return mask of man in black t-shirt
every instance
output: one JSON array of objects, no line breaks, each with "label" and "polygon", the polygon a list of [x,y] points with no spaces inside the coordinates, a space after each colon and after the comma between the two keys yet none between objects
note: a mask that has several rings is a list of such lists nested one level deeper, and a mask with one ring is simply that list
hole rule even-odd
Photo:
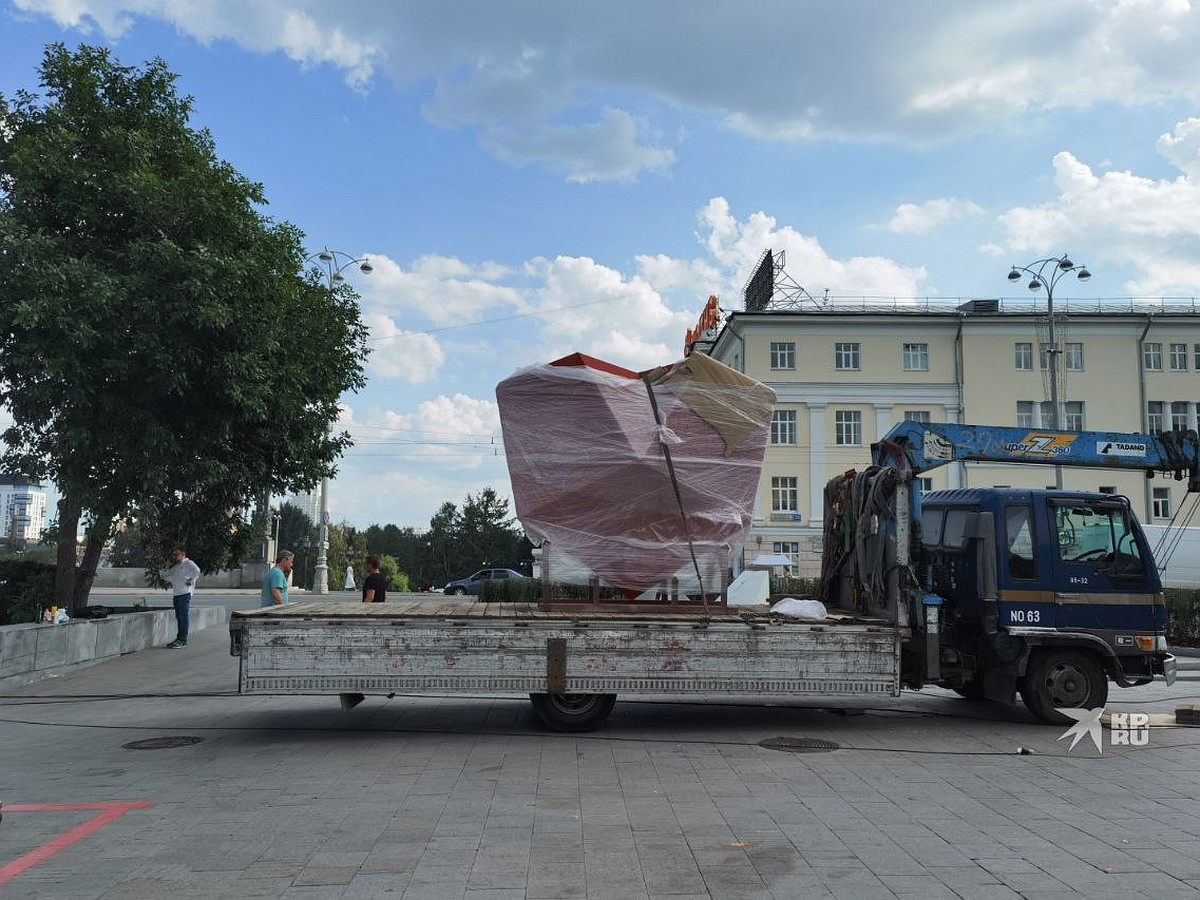
[{"label": "man in black t-shirt", "polygon": [[363,582],[362,589],[362,602],[386,602],[387,582],[386,578],[380,571],[378,556],[368,555],[365,560],[367,575]]}]

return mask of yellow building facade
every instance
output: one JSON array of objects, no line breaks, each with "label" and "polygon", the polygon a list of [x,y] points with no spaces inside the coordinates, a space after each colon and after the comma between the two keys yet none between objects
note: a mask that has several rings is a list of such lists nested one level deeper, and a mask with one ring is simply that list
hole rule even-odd
[{"label": "yellow building facade", "polygon": [[[751,531],[742,556],[747,562],[762,551],[791,555],[798,573],[815,575],[821,549],[824,486],[835,474],[870,464],[870,445],[904,419],[1048,428],[1054,420],[1050,386],[1048,327],[1045,307],[1001,301],[973,301],[963,304],[899,305],[887,309],[846,306],[730,313],[717,333],[694,347],[774,388],[777,400]],[[1059,402],[1063,430],[1152,432],[1175,428],[1197,428],[1197,407],[1200,402],[1200,310],[1189,303],[1111,305],[1092,301],[1090,306],[1056,304],[1055,313]],[[1186,484],[1159,475],[1150,480],[1140,472],[1062,467],[1063,488],[1126,494],[1143,523],[1167,525],[1186,498]],[[1051,465],[956,463],[928,472],[926,489],[969,487],[1055,487],[1056,473]]]}]

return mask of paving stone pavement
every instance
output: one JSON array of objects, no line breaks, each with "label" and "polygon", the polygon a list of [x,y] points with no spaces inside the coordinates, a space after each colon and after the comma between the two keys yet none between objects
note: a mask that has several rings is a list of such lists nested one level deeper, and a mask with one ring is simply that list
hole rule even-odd
[{"label": "paving stone pavement", "polygon": [[[524,698],[379,697],[345,714],[333,697],[239,697],[226,632],[219,628],[198,632],[186,650],[145,650],[0,697],[0,896],[7,898],[524,898],[571,898],[1030,897],[1180,897],[1200,895],[1200,729],[1153,729],[1146,746],[1094,748],[1087,739],[1070,752],[1059,728],[1036,724],[1022,708],[966,702],[940,690],[850,706],[843,716],[804,701],[655,698],[620,701],[606,729],[583,736],[541,732]],[[1180,702],[1200,702],[1200,679],[1111,693],[1109,710],[1167,712]],[[821,738],[841,745],[834,753],[780,752],[757,745],[768,737]],[[125,749],[130,742],[168,736],[203,739],[170,749]],[[149,804],[76,809],[73,804]],[[1186,670],[1200,676],[1200,659]]]}]

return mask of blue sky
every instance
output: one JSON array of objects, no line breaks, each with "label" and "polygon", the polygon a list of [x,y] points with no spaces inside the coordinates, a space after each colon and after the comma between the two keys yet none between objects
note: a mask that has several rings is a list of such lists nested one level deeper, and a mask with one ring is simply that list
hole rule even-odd
[{"label": "blue sky", "polygon": [[672,362],[710,293],[728,310],[741,308],[740,289],[762,249],[786,250],[788,274],[817,296],[911,298],[1016,297],[1005,277],[1009,265],[1067,252],[1094,272],[1088,285],[1064,281],[1055,297],[1191,297],[1200,293],[1200,18],[1184,0],[1014,0],[1003,5],[972,0],[792,2],[440,2],[281,0],[0,0],[0,93],[33,87],[46,42],[107,44],[126,65],[162,56],[195,101],[193,125],[211,130],[220,156],[266,188],[269,215],[301,227],[313,252],[325,246],[373,259],[374,274],[355,278],[374,345],[366,391],[345,397],[344,424],[358,442],[343,459],[330,495],[334,520],[424,526],[439,506],[490,486],[509,495],[493,388],[515,369],[579,350],[634,369]]}]

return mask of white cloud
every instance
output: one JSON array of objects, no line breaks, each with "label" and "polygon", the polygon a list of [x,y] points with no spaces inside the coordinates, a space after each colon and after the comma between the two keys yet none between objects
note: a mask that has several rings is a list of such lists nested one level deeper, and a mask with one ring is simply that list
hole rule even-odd
[{"label": "white cloud", "polygon": [[435,337],[428,334],[400,329],[391,317],[375,313],[363,315],[363,319],[370,332],[370,343],[373,349],[368,359],[368,367],[371,373],[382,378],[399,379],[415,385],[434,379],[445,362],[445,354]]},{"label": "white cloud", "polygon": [[473,266],[452,257],[426,256],[419,259],[407,270],[385,255],[371,255],[374,270],[369,280],[365,279],[357,286],[373,309],[393,317],[414,312],[435,326],[457,326],[484,318],[489,311],[502,310],[505,314],[525,309],[523,296],[519,289],[501,283],[511,274],[507,268],[491,262]]},{"label": "white cloud", "polygon": [[460,392],[452,396],[440,395],[419,404],[413,413],[386,412],[375,421],[383,439],[419,445],[427,457],[435,458],[439,463],[457,468],[473,468],[479,466],[484,458],[494,456],[500,428],[498,407],[493,401],[476,399]]},{"label": "white cloud", "polygon": [[528,267],[543,285],[536,291],[535,307],[545,314],[539,318],[540,338],[548,358],[555,358],[577,350],[635,369],[649,368],[675,358],[680,353],[671,347],[681,347],[688,317],[695,318],[695,312],[675,312],[668,307],[659,293],[639,277],[627,278],[615,269],[601,265],[586,257],[560,257],[554,260],[533,260]]},{"label": "white cloud", "polygon": [[[582,256],[531,259],[517,268],[488,263],[472,264],[450,257],[423,257],[407,269],[383,255],[373,255],[374,274],[360,284],[367,302],[366,318],[376,350],[369,362],[372,375],[420,384],[442,376],[450,359],[503,359],[505,375],[520,366],[550,360],[578,350],[633,369],[645,369],[680,357],[685,337],[710,294],[717,294],[725,310],[741,309],[741,288],[766,247],[785,252],[787,267],[818,298],[828,289],[831,297],[912,297],[920,295],[926,272],[879,257],[832,258],[816,238],[779,225],[766,213],[754,212],[739,221],[724,198],[715,197],[698,214],[697,257],[638,256],[631,274]],[[486,325],[516,317],[527,323],[508,336]]]},{"label": "white cloud", "polygon": [[[1138,274],[1124,286],[1134,296],[1194,295],[1200,291],[1200,270],[1193,261],[1200,255],[1200,184],[1186,172],[1195,168],[1198,120],[1187,120],[1159,140],[1159,148],[1164,157],[1183,168],[1186,174],[1170,179],[1153,179],[1127,171],[1094,172],[1089,165],[1067,152],[1056,153],[1053,162],[1058,197],[1042,205],[1013,208],[998,219],[1008,236],[1005,246],[1009,251],[1048,254],[1073,248],[1099,278],[1102,259],[1134,266]],[[1098,251],[1104,253],[1100,260],[1089,254]]]},{"label": "white cloud", "polygon": [[697,298],[705,298],[723,285],[723,275],[708,259],[677,259],[660,254],[655,256],[641,255],[635,258],[636,274],[659,294],[680,299],[690,305],[695,305]]},{"label": "white cloud", "polygon": [[700,238],[706,249],[728,272],[722,304],[724,308],[741,308],[741,290],[765,248],[785,252],[786,270],[815,297],[821,298],[827,289],[831,297],[888,297],[911,298],[919,295],[926,276],[924,268],[905,267],[883,257],[855,257],[845,260],[831,258],[815,237],[802,234],[789,226],[778,227],[775,219],[762,212],[752,213],[741,223],[735,219],[726,200],[719,197],[709,201],[699,214],[702,231]]},{"label": "white cloud", "polygon": [[1158,141],[1157,148],[1161,155],[1191,179],[1200,178],[1200,118],[1190,118],[1176,124],[1172,132],[1161,136]]},{"label": "white cloud", "polygon": [[[96,29],[115,40],[145,19],[161,20],[204,43],[224,39],[261,53],[281,52],[305,66],[336,65],[351,85],[363,90],[384,73],[397,88],[422,91],[427,119],[441,127],[477,128],[483,148],[511,164],[546,164],[574,181],[632,180],[642,172],[669,170],[676,152],[651,137],[657,128],[678,134],[690,112],[763,140],[881,139],[926,143],[964,134],[1008,128],[1023,116],[1061,109],[1086,109],[1104,105],[1141,106],[1200,101],[1200,19],[1185,0],[1014,0],[1002,5],[935,0],[916,5],[856,0],[815,8],[808,4],[776,4],[766,17],[736,5],[700,0],[682,17],[669,5],[617,0],[611,2],[513,6],[481,0],[456,0],[448,6],[367,0],[351,4],[319,4],[306,0],[172,2],[168,0],[14,0],[19,9],[46,15],[67,28]],[[708,51],[719,34],[719,64]]]},{"label": "white cloud", "polygon": [[[363,412],[344,405],[339,424],[351,434],[354,442],[339,464],[338,479],[332,491],[334,518],[363,525],[375,522],[427,527],[429,518],[446,499],[459,504],[465,496],[490,485],[505,497],[508,483],[502,449],[497,404],[459,393],[449,396],[442,394],[418,404],[413,412],[404,413],[388,410]],[[426,510],[420,518],[397,521],[396,508]]]},{"label": "white cloud", "polygon": [[218,40],[232,40],[258,53],[280,52],[306,67],[327,64],[342,70],[348,83],[357,89],[366,89],[384,55],[369,17],[346,17],[344,22],[332,21],[322,12],[300,9],[304,4],[282,0],[257,0],[250,4],[229,0],[208,0],[204,2],[173,2],[169,0],[12,0],[18,9],[45,14],[60,25],[90,32],[97,29],[108,39],[117,40],[134,27],[138,18],[154,19],[172,24],[178,30],[205,44]]},{"label": "white cloud", "polygon": [[668,170],[676,159],[672,150],[639,143],[646,126],[625,111],[608,108],[600,121],[581,125],[545,125],[496,127],[485,130],[480,144],[499,160],[519,166],[532,163],[543,163],[564,172],[568,181],[583,183],[602,181],[633,182],[641,173]]},{"label": "white cloud", "polygon": [[925,234],[945,224],[970,216],[982,215],[983,210],[973,202],[951,197],[934,199],[920,204],[906,203],[897,207],[895,214],[885,227],[890,232],[898,234]]}]

